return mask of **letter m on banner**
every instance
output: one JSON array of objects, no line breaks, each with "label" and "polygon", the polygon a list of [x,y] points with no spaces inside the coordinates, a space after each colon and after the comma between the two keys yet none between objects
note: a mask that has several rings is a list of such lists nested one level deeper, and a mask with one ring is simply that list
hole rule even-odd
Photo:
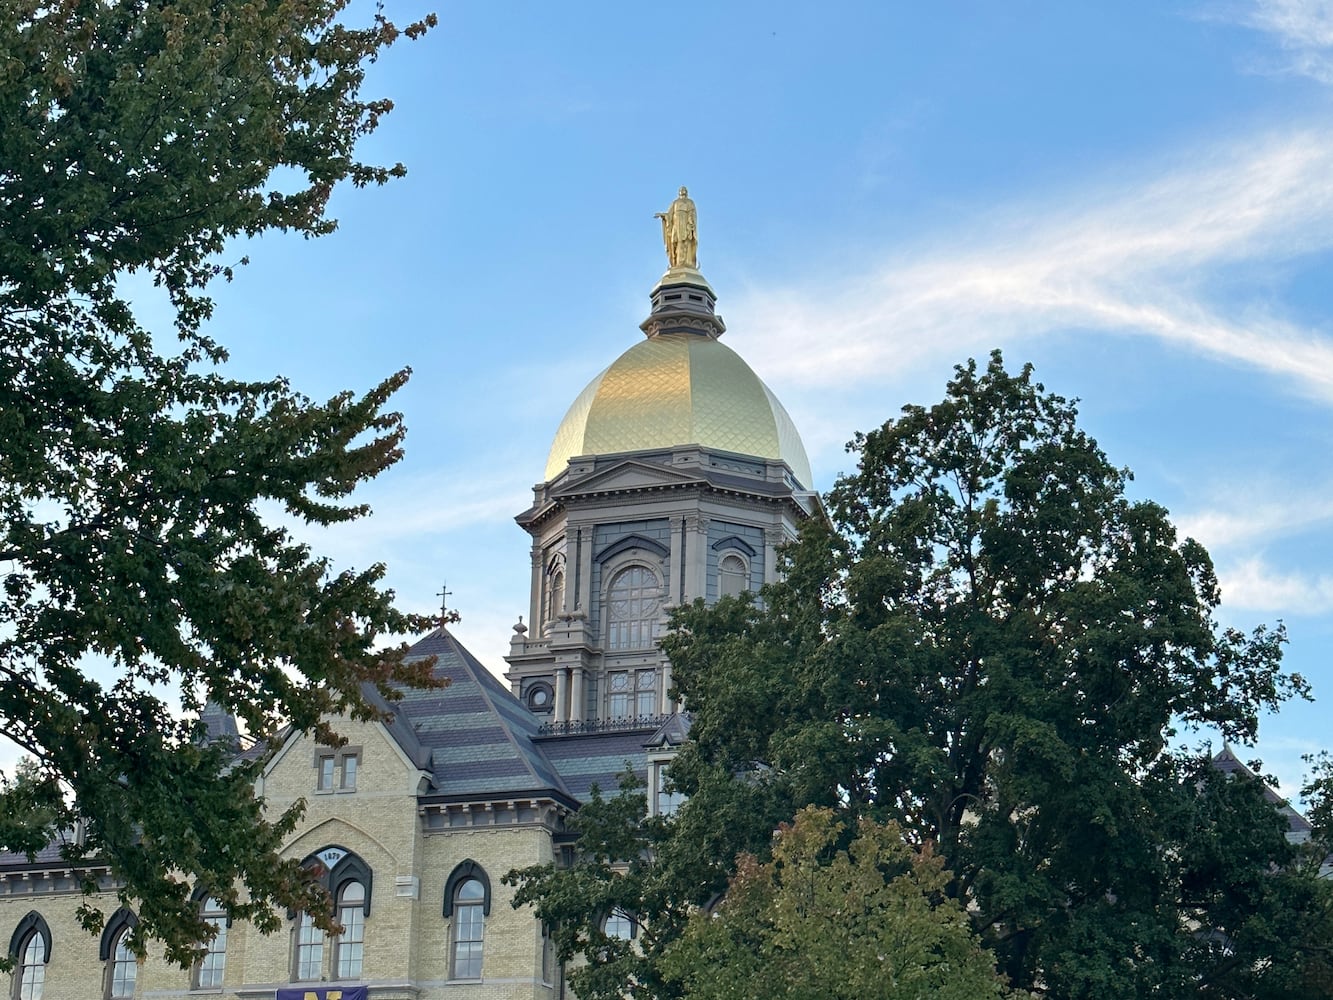
[{"label": "letter m on banner", "polygon": [[367,986],[343,987],[311,987],[293,987],[277,989],[275,1000],[368,1000],[368,990]]}]

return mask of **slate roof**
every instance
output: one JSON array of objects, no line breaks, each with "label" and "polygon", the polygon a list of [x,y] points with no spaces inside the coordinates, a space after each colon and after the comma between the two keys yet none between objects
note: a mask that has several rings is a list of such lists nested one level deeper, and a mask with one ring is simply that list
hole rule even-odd
[{"label": "slate roof", "polygon": [[1212,758],[1212,765],[1226,774],[1240,774],[1246,778],[1260,782],[1264,799],[1282,815],[1288,824],[1288,839],[1297,842],[1302,842],[1308,839],[1313,829],[1309,821],[1291,806],[1289,800],[1283,798],[1261,779],[1243,762],[1236,756],[1229,744],[1224,744],[1224,749]]},{"label": "slate roof", "polygon": [[409,658],[437,657],[433,673],[450,681],[444,689],[403,689],[403,697],[393,707],[404,723],[388,727],[401,744],[409,733],[429,754],[428,771],[433,775],[433,795],[449,798],[484,798],[526,793],[548,793],[575,802],[564,780],[533,741],[539,727],[536,719],[485,667],[442,626],[419,641],[409,649]]}]

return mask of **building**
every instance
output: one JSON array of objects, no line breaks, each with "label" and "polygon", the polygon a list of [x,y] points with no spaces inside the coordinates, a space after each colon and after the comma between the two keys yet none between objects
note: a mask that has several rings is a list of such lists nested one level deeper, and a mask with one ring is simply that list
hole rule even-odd
[{"label": "building", "polygon": [[[432,657],[448,688],[406,691],[383,723],[339,722],[347,745],[334,749],[295,733],[268,759],[258,789],[275,811],[304,796],[309,807],[285,854],[318,866],[334,898],[343,934],[329,941],[300,913],[289,919],[286,932],[265,936],[216,914],[218,934],[205,959],[189,973],[152,959],[137,964],[122,942],[136,916],[118,909],[95,940],[77,925],[78,881],[53,848],[35,859],[0,854],[0,929],[8,928],[15,969],[4,985],[19,1000],[197,997],[409,1000],[555,998],[564,992],[549,942],[530,911],[513,911],[501,878],[509,869],[558,859],[568,819],[596,784],[611,791],[627,766],[649,782],[651,809],[674,807],[660,773],[689,728],[670,698],[670,667],[656,644],[670,609],[684,602],[755,589],[776,575],[776,551],[819,506],[801,439],[780,403],[748,366],[719,340],[725,330],[714,292],[697,268],[694,206],[683,189],[662,220],[670,267],[653,289],[643,336],[580,392],[558,430],[531,506],[516,519],[532,538],[529,624],[518,623],[508,653],[507,688],[443,627],[415,643],[413,656]],[[236,738],[234,721],[217,711],[204,719],[215,738]]]}]

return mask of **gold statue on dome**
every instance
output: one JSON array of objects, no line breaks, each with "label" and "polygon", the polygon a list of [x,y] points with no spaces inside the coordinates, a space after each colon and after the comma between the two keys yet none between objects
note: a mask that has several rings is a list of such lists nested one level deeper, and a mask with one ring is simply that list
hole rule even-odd
[{"label": "gold statue on dome", "polygon": [[661,220],[666,251],[670,268],[697,269],[697,220],[695,204],[688,196],[687,188],[681,185],[678,195],[666,212],[655,213],[654,217]]}]

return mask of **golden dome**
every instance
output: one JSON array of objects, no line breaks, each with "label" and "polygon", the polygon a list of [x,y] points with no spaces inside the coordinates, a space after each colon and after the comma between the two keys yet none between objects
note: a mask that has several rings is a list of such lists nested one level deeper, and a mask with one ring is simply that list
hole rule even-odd
[{"label": "golden dome", "polygon": [[561,422],[550,451],[544,475],[548,482],[564,471],[572,457],[661,449],[693,444],[713,449],[785,462],[800,485],[808,490],[813,482],[806,452],[793,423],[777,398],[738,355],[712,337],[683,332],[657,334],[627,350],[581,392]]}]

